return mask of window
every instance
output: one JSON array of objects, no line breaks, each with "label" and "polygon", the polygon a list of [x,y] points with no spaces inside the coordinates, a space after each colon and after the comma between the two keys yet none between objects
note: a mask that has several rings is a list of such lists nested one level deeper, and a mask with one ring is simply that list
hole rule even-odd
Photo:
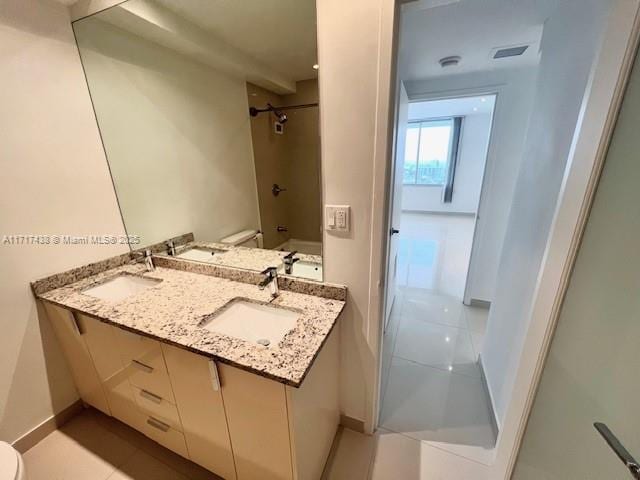
[{"label": "window", "polygon": [[406,138],[403,181],[404,185],[432,185],[443,186],[447,181],[448,170],[453,129],[453,119],[440,119],[436,120],[428,120],[409,123]]}]

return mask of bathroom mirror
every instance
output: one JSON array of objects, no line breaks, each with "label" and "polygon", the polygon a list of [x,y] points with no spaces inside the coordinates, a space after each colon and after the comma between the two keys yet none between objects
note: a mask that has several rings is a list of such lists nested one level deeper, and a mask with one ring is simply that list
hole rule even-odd
[{"label": "bathroom mirror", "polygon": [[322,280],[321,239],[320,144],[316,41],[316,9],[315,0],[129,0],[78,21],[73,26],[121,212],[129,236],[138,236],[141,242],[133,248],[160,243],[190,232],[195,240],[171,253],[188,261],[201,261],[254,269],[266,265],[281,267],[286,253],[297,251],[291,274]]}]

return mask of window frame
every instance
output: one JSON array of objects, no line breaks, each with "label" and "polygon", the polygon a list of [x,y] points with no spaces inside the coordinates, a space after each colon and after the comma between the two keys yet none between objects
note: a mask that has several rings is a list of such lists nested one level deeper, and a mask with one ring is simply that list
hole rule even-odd
[{"label": "window frame", "polygon": [[[451,159],[451,154],[452,144],[454,140],[454,124],[455,116],[447,116],[445,117],[436,117],[417,119],[408,121],[408,130],[412,125],[420,125],[426,123],[443,123],[447,122],[450,124],[451,128],[449,136],[449,144],[447,154],[447,166]],[[420,149],[422,134],[422,127],[419,126],[418,143],[416,151],[416,169],[414,181],[411,183],[406,183],[404,179],[404,167],[403,170],[403,186],[420,187],[435,187],[444,188],[446,184],[446,179],[441,183],[436,184],[434,183],[418,183],[418,172]]]}]

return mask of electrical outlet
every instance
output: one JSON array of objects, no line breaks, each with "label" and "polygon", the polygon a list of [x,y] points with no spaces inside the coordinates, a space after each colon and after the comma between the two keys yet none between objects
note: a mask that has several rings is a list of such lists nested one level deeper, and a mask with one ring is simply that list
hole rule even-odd
[{"label": "electrical outlet", "polygon": [[326,205],[325,207],[326,229],[330,231],[341,232],[350,232],[350,207],[345,205]]}]

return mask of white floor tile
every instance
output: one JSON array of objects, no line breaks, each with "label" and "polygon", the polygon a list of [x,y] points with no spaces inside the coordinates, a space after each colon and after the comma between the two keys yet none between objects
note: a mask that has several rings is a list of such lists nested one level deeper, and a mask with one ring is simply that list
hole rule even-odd
[{"label": "white floor tile", "polygon": [[401,322],[401,326],[398,333],[393,355],[428,366],[444,370],[480,378],[480,373],[476,362],[477,358],[473,349],[469,332],[463,329],[430,323],[411,318],[404,318]]},{"label": "white floor tile", "polygon": [[378,480],[486,480],[490,477],[488,467],[434,447],[401,434],[381,430],[378,435],[376,455],[371,470],[371,480]]},{"label": "white floor tile", "polygon": [[475,221],[473,217],[439,215],[404,212],[401,217],[398,275],[399,285],[427,289],[444,294],[462,297],[467,273],[472,244]]},{"label": "white floor tile", "polygon": [[467,324],[464,314],[462,301],[458,298],[440,295],[429,292],[420,292],[412,291],[404,293],[404,303],[402,309],[402,315],[403,319],[414,319],[426,322],[441,324],[451,326],[466,328]]},{"label": "white floor tile", "polygon": [[383,404],[380,427],[421,440],[439,442],[443,444],[466,445],[490,449],[494,447],[495,440],[487,401],[481,380],[462,375],[454,374],[393,357]]}]

